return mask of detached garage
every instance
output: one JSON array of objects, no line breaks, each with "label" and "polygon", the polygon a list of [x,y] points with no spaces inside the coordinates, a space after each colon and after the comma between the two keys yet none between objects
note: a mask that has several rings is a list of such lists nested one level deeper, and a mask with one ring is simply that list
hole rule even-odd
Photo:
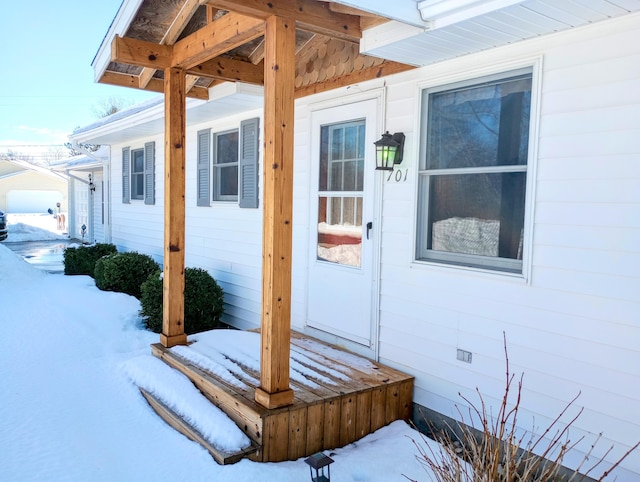
[{"label": "detached garage", "polygon": [[22,161],[6,160],[0,160],[0,210],[10,214],[25,213],[46,213],[48,209],[56,210],[57,203],[60,203],[61,212],[66,212],[68,208],[68,180],[66,175]]},{"label": "detached garage", "polygon": [[6,196],[6,203],[7,205],[6,212],[11,213],[45,213],[49,209],[56,210],[57,203],[61,203],[61,210],[64,199],[64,193],[60,191],[48,190],[9,190]]}]

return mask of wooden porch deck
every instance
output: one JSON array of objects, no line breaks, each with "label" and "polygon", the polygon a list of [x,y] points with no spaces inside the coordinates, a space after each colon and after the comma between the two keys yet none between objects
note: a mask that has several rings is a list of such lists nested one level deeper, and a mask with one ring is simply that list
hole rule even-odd
[{"label": "wooden porch deck", "polygon": [[224,411],[253,442],[253,448],[240,454],[217,455],[187,426],[145,395],[154,409],[173,427],[205,446],[219,463],[232,463],[246,456],[256,461],[273,462],[297,459],[320,451],[344,446],[398,419],[409,420],[411,413],[413,378],[396,370],[306,336],[292,333],[291,348],[292,375],[291,386],[294,392],[294,403],[286,407],[269,410],[254,402],[254,392],[260,376],[253,365],[242,359],[228,359],[242,369],[233,373],[239,384],[234,384],[180,355],[177,350],[157,344],[151,345],[153,354],[188,377],[209,400]]}]

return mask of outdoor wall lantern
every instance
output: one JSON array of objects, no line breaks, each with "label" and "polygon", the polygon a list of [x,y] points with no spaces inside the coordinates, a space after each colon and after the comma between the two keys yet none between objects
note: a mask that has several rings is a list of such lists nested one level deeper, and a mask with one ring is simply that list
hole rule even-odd
[{"label": "outdoor wall lantern", "polygon": [[[308,457],[305,461],[310,467],[311,482],[330,482],[330,464],[334,462],[334,460],[323,453],[320,452]],[[326,466],[327,474],[324,473]]]},{"label": "outdoor wall lantern", "polygon": [[376,149],[376,170],[393,170],[395,164],[401,164],[403,157],[403,152],[405,137],[404,133],[401,132],[391,135],[387,130],[378,141],[374,142]]},{"label": "outdoor wall lantern", "polygon": [[90,192],[94,193],[96,189],[96,185],[93,182],[92,176],[93,175],[89,174],[89,188]]}]

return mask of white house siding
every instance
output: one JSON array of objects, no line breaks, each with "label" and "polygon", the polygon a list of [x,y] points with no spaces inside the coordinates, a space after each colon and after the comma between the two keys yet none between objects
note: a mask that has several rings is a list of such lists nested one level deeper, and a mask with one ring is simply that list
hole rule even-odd
[{"label": "white house siding", "polygon": [[[141,138],[124,144],[115,144],[111,146],[111,183],[112,195],[111,199],[112,221],[112,243],[116,245],[120,251],[135,251],[149,255],[161,263],[163,255],[164,219],[164,210],[163,206],[164,192],[163,174],[164,170],[164,154],[163,150],[164,140],[162,133],[154,136]],[[131,200],[129,204],[123,204],[122,199],[122,147],[129,147],[133,149],[144,148],[144,143],[155,141],[155,205],[145,205],[143,200]]]},{"label": "white house siding", "polygon": [[102,171],[95,171],[92,173],[93,177],[93,181],[96,187],[95,192],[91,195],[92,221],[92,238],[94,242],[105,242],[105,236],[104,221],[105,219],[103,210],[105,209],[103,201],[103,197],[105,194],[103,184],[103,175]]},{"label": "white house siding", "polygon": [[[262,191],[259,209],[241,209],[236,202],[212,202],[209,207],[197,206],[196,189],[197,131],[210,128],[212,133],[238,128],[242,120],[262,116],[259,110],[213,122],[191,125],[187,128],[186,151],[186,229],[185,263],[187,267],[200,267],[208,270],[225,291],[225,310],[224,321],[239,328],[254,328],[260,325],[262,242]],[[164,230],[164,163],[163,136],[159,135],[112,146],[111,182],[112,186],[112,242],[121,250],[136,251],[152,255],[158,262],[162,263]],[[155,141],[155,180],[155,205],[145,205],[143,201],[131,200],[129,204],[122,204],[122,147],[141,148],[148,141]]]},{"label": "white house siding", "polygon": [[[409,171],[407,183],[384,183],[379,352],[381,360],[416,375],[415,402],[448,416],[459,418],[455,405],[465,405],[459,393],[477,402],[476,387],[481,390],[486,402],[500,403],[504,385],[503,331],[506,335],[511,372],[524,375],[521,428],[545,427],[576,394],[581,394],[574,406],[586,408],[571,432],[572,441],[585,434],[588,438],[579,448],[586,450],[599,432],[604,433],[593,454],[597,457],[614,444],[609,460],[615,460],[640,438],[640,167],[640,18],[639,14],[458,59],[387,79],[387,129],[407,133],[406,167]],[[532,246],[530,259],[524,259],[526,278],[412,262],[414,244],[420,89],[521,66],[532,61],[539,61],[541,66],[537,159],[530,159],[529,194],[533,194],[533,229],[526,241]],[[633,453],[618,470],[618,480],[640,480],[640,451]],[[472,364],[456,361],[457,348],[473,352]]]}]

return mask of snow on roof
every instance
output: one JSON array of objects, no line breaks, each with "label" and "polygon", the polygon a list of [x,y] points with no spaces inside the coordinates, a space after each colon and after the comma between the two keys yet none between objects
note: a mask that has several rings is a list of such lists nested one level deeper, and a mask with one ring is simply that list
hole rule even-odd
[{"label": "snow on roof", "polygon": [[163,103],[163,95],[158,95],[158,96],[114,113],[86,126],[80,127],[75,130],[72,135],[75,135],[93,130],[135,115]]}]

